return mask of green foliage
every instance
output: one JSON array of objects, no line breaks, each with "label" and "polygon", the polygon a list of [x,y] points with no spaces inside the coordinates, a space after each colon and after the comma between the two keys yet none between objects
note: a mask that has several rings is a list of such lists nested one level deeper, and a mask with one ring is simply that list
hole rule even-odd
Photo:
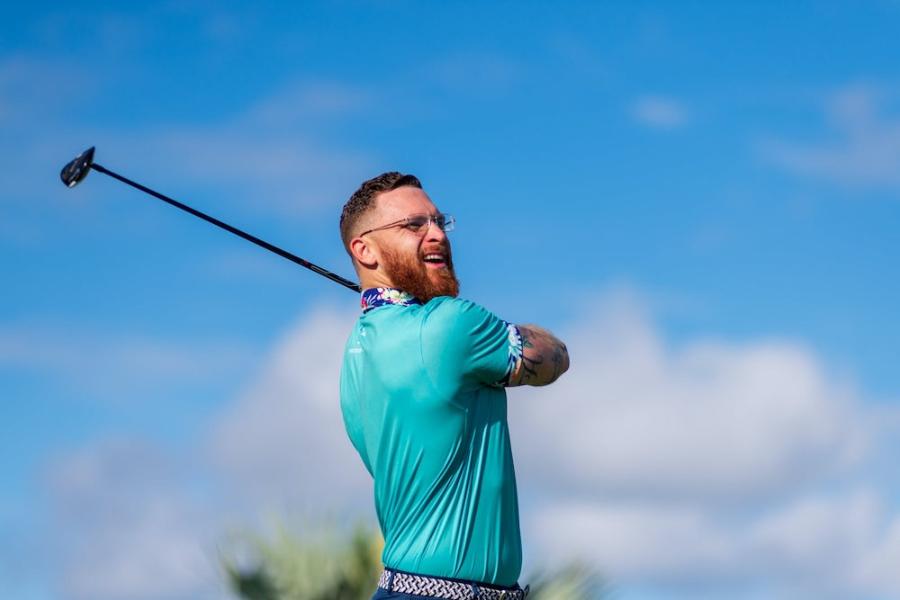
[{"label": "green foliage", "polygon": [[592,568],[579,564],[570,564],[558,570],[535,576],[532,581],[528,600],[597,600],[610,597],[611,593],[606,583]]},{"label": "green foliage", "polygon": [[248,600],[368,600],[374,591],[381,569],[380,557],[382,542],[378,534],[364,527],[357,527],[349,538],[340,536],[334,529],[321,529],[301,537],[288,531],[283,525],[279,525],[271,537],[250,534],[242,536],[242,544],[249,553],[251,566],[239,566],[237,558],[222,556],[222,563],[229,586],[236,597]]},{"label": "green foliage", "polygon": [[[245,600],[368,600],[374,592],[382,568],[380,558],[383,542],[380,535],[370,528],[359,526],[349,536],[343,535],[335,528],[321,528],[302,536],[289,532],[284,525],[277,525],[273,535],[267,537],[256,534],[245,534],[239,539],[253,566],[239,566],[237,558],[222,556],[222,563],[229,587],[237,598]],[[558,570],[539,575],[533,579],[528,600],[596,600],[609,597],[609,589],[593,570],[582,565],[572,564]]]}]

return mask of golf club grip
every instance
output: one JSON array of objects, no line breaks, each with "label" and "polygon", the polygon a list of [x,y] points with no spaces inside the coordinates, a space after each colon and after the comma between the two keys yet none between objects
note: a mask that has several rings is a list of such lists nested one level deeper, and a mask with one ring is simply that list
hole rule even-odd
[{"label": "golf club grip", "polygon": [[105,168],[96,163],[92,163],[91,168],[105,174],[193,215],[272,252],[346,287],[356,292],[361,292],[361,287],[357,284],[278,247],[180,202],[155,191]]}]

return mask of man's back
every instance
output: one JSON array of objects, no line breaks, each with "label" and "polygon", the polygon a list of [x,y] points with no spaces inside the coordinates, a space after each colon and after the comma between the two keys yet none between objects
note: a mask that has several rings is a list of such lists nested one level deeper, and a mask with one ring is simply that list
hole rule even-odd
[{"label": "man's back", "polygon": [[415,573],[507,585],[515,584],[522,566],[515,479],[506,418],[506,391],[499,385],[508,376],[520,350],[514,328],[474,303],[441,296],[423,305],[384,304],[361,315],[346,345],[341,381],[341,403],[348,435],[374,478],[376,509],[385,538],[384,565],[390,568]]}]

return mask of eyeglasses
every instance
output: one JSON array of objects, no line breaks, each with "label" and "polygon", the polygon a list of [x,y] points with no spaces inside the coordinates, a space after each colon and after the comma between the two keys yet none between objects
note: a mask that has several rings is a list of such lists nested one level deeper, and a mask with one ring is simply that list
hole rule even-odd
[{"label": "eyeglasses", "polygon": [[455,225],[455,219],[452,215],[439,214],[435,215],[421,214],[415,214],[405,217],[404,219],[368,230],[359,234],[360,237],[372,232],[397,227],[402,227],[414,233],[421,234],[427,230],[432,222],[445,233],[453,230]]}]

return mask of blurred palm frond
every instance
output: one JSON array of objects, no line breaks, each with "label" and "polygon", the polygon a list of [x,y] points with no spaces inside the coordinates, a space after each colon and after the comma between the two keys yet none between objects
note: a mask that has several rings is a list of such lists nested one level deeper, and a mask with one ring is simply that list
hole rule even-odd
[{"label": "blurred palm frond", "polygon": [[[350,536],[340,534],[336,528],[320,528],[306,536],[292,533],[280,523],[270,537],[249,533],[241,535],[237,541],[247,556],[239,560],[236,552],[221,558],[228,586],[235,596],[243,600],[368,600],[374,592],[382,569],[380,557],[383,546],[382,537],[373,528],[358,526]],[[559,569],[540,574],[533,578],[529,600],[597,600],[610,597],[610,591],[605,581],[589,567],[573,563]]]}]

